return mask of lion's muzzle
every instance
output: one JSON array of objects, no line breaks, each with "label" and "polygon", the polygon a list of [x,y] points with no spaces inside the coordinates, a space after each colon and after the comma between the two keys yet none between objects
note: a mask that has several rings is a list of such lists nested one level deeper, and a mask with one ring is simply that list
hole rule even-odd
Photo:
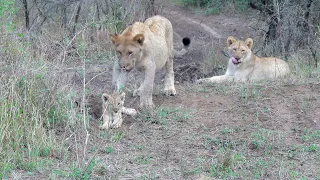
[{"label": "lion's muzzle", "polygon": [[119,63],[120,68],[128,72],[132,70],[134,68],[132,64],[130,63]]},{"label": "lion's muzzle", "polygon": [[240,58],[238,57],[232,57],[231,59],[233,63],[233,64],[237,64],[241,63]]}]

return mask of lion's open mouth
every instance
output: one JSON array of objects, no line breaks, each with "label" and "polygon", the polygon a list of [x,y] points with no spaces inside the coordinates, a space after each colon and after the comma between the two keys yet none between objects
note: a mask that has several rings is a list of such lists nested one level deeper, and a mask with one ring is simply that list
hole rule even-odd
[{"label": "lion's open mouth", "polygon": [[236,60],[238,59],[235,58],[233,57],[231,58],[233,63],[236,64],[242,63],[239,61],[241,59]]}]

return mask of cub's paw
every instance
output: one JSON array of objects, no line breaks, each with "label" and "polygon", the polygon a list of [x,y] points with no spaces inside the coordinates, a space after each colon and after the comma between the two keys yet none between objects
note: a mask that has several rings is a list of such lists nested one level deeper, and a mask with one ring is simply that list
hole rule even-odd
[{"label": "cub's paw", "polygon": [[122,125],[123,120],[121,116],[120,118],[119,118],[112,123],[112,127],[113,129],[120,128]]},{"label": "cub's paw", "polygon": [[133,116],[135,116],[139,113],[134,109],[130,108],[129,110],[128,108],[128,115]]},{"label": "cub's paw", "polygon": [[116,129],[121,127],[122,123],[121,123],[117,122],[119,123],[114,123],[113,125],[113,129]]},{"label": "cub's paw", "polygon": [[106,130],[109,129],[109,126],[107,125],[103,125],[101,126],[98,127],[102,130]]},{"label": "cub's paw", "polygon": [[138,113],[136,109],[123,107],[121,110],[123,114],[126,114],[132,116],[136,116]]}]

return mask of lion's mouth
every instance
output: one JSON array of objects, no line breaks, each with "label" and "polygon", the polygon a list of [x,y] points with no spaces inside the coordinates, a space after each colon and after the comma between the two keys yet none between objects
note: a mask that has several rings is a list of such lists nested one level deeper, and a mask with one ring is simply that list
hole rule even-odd
[{"label": "lion's mouth", "polygon": [[129,66],[121,68],[121,71],[124,72],[128,73],[129,72],[133,69],[133,66]]},{"label": "lion's mouth", "polygon": [[240,64],[241,63],[240,59],[232,57],[231,59],[234,64]]}]

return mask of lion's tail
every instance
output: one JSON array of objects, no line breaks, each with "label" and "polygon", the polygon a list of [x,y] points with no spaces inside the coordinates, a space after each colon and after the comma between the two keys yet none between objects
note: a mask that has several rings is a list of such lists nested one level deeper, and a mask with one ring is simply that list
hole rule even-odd
[{"label": "lion's tail", "polygon": [[182,49],[178,51],[174,49],[174,55],[176,58],[180,58],[185,55],[188,51],[188,48],[191,42],[190,38],[186,37],[185,36],[182,40],[183,45]]}]

